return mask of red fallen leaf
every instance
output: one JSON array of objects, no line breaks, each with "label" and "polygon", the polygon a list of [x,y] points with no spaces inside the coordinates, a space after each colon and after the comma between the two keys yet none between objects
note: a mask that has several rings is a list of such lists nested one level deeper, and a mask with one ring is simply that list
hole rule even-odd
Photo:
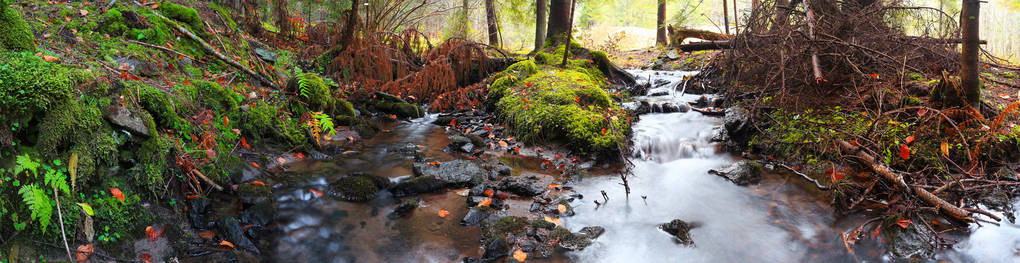
[{"label": "red fallen leaf", "polygon": [[251,146],[247,143],[245,138],[243,136],[240,140],[242,147],[247,148],[245,149],[251,150]]},{"label": "red fallen leaf", "polygon": [[562,185],[558,184],[552,184],[548,185],[548,188],[551,189],[558,189],[562,188]]},{"label": "red fallen leaf", "polygon": [[247,182],[246,184],[258,187],[263,187],[267,185],[261,180],[257,180],[252,182]]},{"label": "red fallen leaf", "polygon": [[518,147],[514,147],[514,152],[518,154],[520,153],[520,148]]},{"label": "red fallen leaf", "polygon": [[878,79],[879,79],[879,74],[869,74],[868,76],[871,78]]},{"label": "red fallen leaf", "polygon": [[397,117],[394,113],[394,115],[391,115],[390,118],[393,119],[397,119]]},{"label": "red fallen leaf", "polygon": [[229,128],[229,118],[227,116],[223,116],[224,126],[228,126]]},{"label": "red fallen leaf", "polygon": [[927,108],[922,108],[918,110],[918,115],[920,116],[924,116],[927,112],[928,111]]},{"label": "red fallen leaf", "polygon": [[900,157],[905,160],[908,160],[910,156],[910,150],[907,145],[901,145],[899,152]]},{"label": "red fallen leaf", "polygon": [[76,261],[79,262],[84,262],[88,260],[90,258],[94,251],[94,244],[84,244],[77,247],[76,257]]},{"label": "red fallen leaf", "polygon": [[487,207],[491,205],[493,199],[487,198],[479,202],[477,206],[480,207],[485,206]]},{"label": "red fallen leaf", "polygon": [[484,195],[487,197],[491,197],[489,198],[493,197],[494,191],[490,189],[486,189],[484,192]]},{"label": "red fallen leaf", "polygon": [[315,189],[309,189],[310,192],[314,194],[318,197],[321,197],[323,194],[324,193],[320,191]]},{"label": "red fallen leaf", "polygon": [[562,154],[556,154],[553,159],[554,160],[555,160],[559,159],[563,157]]},{"label": "red fallen leaf", "polygon": [[198,195],[189,195],[185,197],[189,200],[201,197]]},{"label": "red fallen leaf", "polygon": [[498,142],[498,145],[503,148],[507,148],[508,146],[507,142],[502,140]]},{"label": "red fallen leaf", "polygon": [[225,246],[231,248],[229,249],[234,249],[234,244],[228,241],[226,241],[224,240],[219,243],[220,246]]},{"label": "red fallen leaf", "polygon": [[880,228],[876,228],[872,235],[873,237],[877,237],[880,233]]},{"label": "red fallen leaf", "polygon": [[606,135],[607,133],[607,129],[602,129],[601,132],[602,135]]},{"label": "red fallen leaf", "polygon": [[897,221],[897,225],[905,229],[912,223],[912,220],[902,218]]},{"label": "red fallen leaf", "polygon": [[574,98],[576,103],[577,101],[579,103],[580,102],[580,98],[576,96]]},{"label": "red fallen leaf", "polygon": [[437,214],[441,217],[445,217],[444,218],[450,214],[450,212],[444,209],[440,210],[439,210]]},{"label": "red fallen leaf", "polygon": [[255,163],[256,162],[251,162],[251,165],[256,168],[260,168],[259,164]]},{"label": "red fallen leaf", "polygon": [[305,157],[302,152],[301,154],[299,151],[299,153],[295,153],[291,155],[295,157],[295,158],[299,160],[303,160]]},{"label": "red fallen leaf", "polygon": [[125,197],[123,193],[120,189],[116,188],[109,188],[110,193],[117,199],[122,202],[124,202],[125,201]]},{"label": "red fallen leaf", "polygon": [[215,232],[211,230],[206,230],[198,233],[199,237],[200,237],[207,240],[212,239],[216,236]]},{"label": "red fallen leaf", "polygon": [[147,263],[151,263],[152,258],[150,254],[142,254],[138,257],[143,261],[141,262]]},{"label": "red fallen leaf", "polygon": [[911,143],[915,140],[915,136],[911,136],[913,135],[906,137],[905,141],[907,145]]},{"label": "red fallen leaf", "polygon": [[450,126],[451,126],[455,127],[456,125],[456,119],[454,119],[450,121]]},{"label": "red fallen leaf", "polygon": [[151,226],[147,226],[145,230],[145,232],[147,236],[149,241],[155,242],[157,240],[161,237],[165,237],[165,230],[166,226],[164,225],[159,229],[154,228],[156,227]]}]

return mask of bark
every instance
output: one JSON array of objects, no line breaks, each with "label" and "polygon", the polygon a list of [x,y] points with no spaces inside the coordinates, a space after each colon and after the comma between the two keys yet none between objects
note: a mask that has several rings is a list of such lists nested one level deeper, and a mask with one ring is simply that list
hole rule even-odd
[{"label": "bark", "polygon": [[468,5],[469,5],[469,0],[463,0],[462,3],[461,22],[462,29],[460,33],[461,37],[467,39],[468,37],[468,33],[470,30],[470,13]]},{"label": "bark", "polygon": [[496,47],[499,47],[498,27],[497,24],[496,11],[494,8],[494,0],[485,0],[485,6],[487,25],[489,45]]},{"label": "bark", "polygon": [[789,0],[776,0],[775,7],[776,10],[775,14],[774,23],[773,27],[781,27],[785,26],[789,24],[789,14],[791,5]]},{"label": "bark", "polygon": [[[809,0],[805,0],[805,6],[807,17],[807,22],[809,29],[809,39],[814,42],[815,39],[815,32],[814,23],[815,15]],[[813,74],[817,82],[822,82],[824,79],[820,67],[820,63],[816,48],[812,47],[811,51],[812,59],[812,64]]]},{"label": "bark", "polygon": [[535,42],[535,51],[541,50],[545,43],[547,23],[548,22],[547,18],[548,4],[548,0],[536,0],[536,19]]},{"label": "bark", "polygon": [[666,17],[666,0],[658,0],[657,23],[657,32],[656,41],[657,45],[662,46],[667,46],[667,38],[665,21]]},{"label": "bark", "polygon": [[729,30],[729,26],[728,19],[729,21],[728,9],[728,5],[726,0],[723,0],[723,4],[724,18],[723,25],[725,34],[729,35],[730,34]]},{"label": "bark", "polygon": [[707,50],[712,50],[731,49],[730,40],[722,40],[720,41],[712,41],[694,42],[689,44],[679,45],[678,47],[681,51],[688,52]]},{"label": "bark", "polygon": [[566,38],[566,35],[571,26],[570,14],[571,8],[571,0],[551,0],[547,29],[546,41],[547,41],[554,45]]},{"label": "bark", "polygon": [[737,4],[736,0],[732,0],[733,11],[734,33],[739,35],[739,22],[738,24],[739,18]]},{"label": "bark", "polygon": [[961,32],[963,40],[962,48],[961,73],[961,83],[963,87],[967,102],[974,107],[980,109],[980,88],[978,59],[980,47],[979,44],[979,14],[980,0],[964,0],[963,3],[960,17],[961,21]]},{"label": "bark", "polygon": [[572,25],[573,17],[576,5],[576,0],[572,0],[571,2],[569,16],[568,24],[567,28],[568,28],[565,38],[564,45],[564,50],[563,59],[560,67],[565,67],[567,62],[570,55],[570,45],[572,34]]},{"label": "bark", "polygon": [[357,27],[358,19],[357,9],[359,5],[359,0],[352,0],[352,4],[351,8],[348,12],[347,20],[341,36],[340,45],[340,52],[342,52],[347,48],[351,41],[355,32],[355,28]]}]

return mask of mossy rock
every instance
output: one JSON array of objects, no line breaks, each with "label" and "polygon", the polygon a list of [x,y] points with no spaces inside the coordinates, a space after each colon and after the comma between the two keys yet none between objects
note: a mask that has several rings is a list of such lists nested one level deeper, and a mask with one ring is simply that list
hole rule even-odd
[{"label": "mossy rock", "polygon": [[424,116],[425,112],[423,108],[419,105],[410,103],[394,95],[381,92],[375,92],[373,95],[373,100],[368,104],[371,110],[387,114],[395,115],[399,118],[419,118]]},{"label": "mossy rock", "polygon": [[496,79],[490,89],[489,98],[498,98],[494,103],[500,118],[510,125],[515,136],[528,144],[548,139],[569,142],[571,149],[581,154],[598,155],[614,153],[630,131],[630,126],[626,112],[617,104],[603,87],[607,86],[606,80],[591,63],[576,61],[565,69],[547,66],[537,67],[532,61],[523,61],[511,66]]},{"label": "mossy rock", "polygon": [[197,95],[192,98],[203,102],[205,106],[218,113],[223,114],[235,112],[238,110],[240,102],[240,95],[230,90],[223,87],[218,83],[207,81],[193,81],[194,86],[197,90]]},{"label": "mossy rock", "polygon": [[165,181],[165,176],[170,175],[174,168],[170,165],[171,159],[171,152],[174,146],[167,136],[162,136],[155,134],[147,140],[142,142],[138,150],[136,167],[140,168],[135,171],[135,179],[141,185],[147,185],[152,191],[163,186]]},{"label": "mossy rock", "polygon": [[0,0],[0,51],[35,51],[35,41],[31,31],[28,25],[23,19],[21,14],[14,8],[7,6],[6,2]]},{"label": "mossy rock", "polygon": [[0,53],[0,112],[4,113],[0,120],[15,121],[24,118],[30,118],[40,112],[48,110],[56,103],[63,102],[71,98],[71,89],[74,82],[72,71],[58,64],[49,63],[38,57],[28,52],[20,52],[16,53]]},{"label": "mossy rock", "polygon": [[191,31],[203,38],[207,38],[211,36],[205,29],[203,21],[195,9],[168,2],[162,2],[156,10],[166,17],[180,22],[188,26]]},{"label": "mossy rock", "polygon": [[268,103],[260,103],[246,111],[240,113],[240,117],[239,128],[243,134],[251,135],[256,139],[264,142],[267,140],[284,143],[287,148],[302,149],[306,149],[309,147],[307,134],[304,130],[304,126],[300,123],[298,119],[282,114],[280,107],[267,104]]},{"label": "mossy rock", "polygon": [[382,177],[365,175],[353,175],[343,177],[330,184],[329,194],[343,200],[355,202],[363,202],[368,201],[374,198],[376,193],[389,184],[388,179]]},{"label": "mossy rock", "polygon": [[103,14],[101,18],[101,22],[96,30],[101,33],[106,34],[113,36],[119,36],[128,31],[128,27],[123,17],[123,13],[117,8],[112,9],[108,10]]},{"label": "mossy rock", "polygon": [[271,188],[266,186],[256,186],[248,184],[239,184],[237,191],[237,195],[241,202],[247,204],[255,204],[264,203],[271,200],[272,194]]},{"label": "mossy rock", "polygon": [[[495,221],[485,222],[481,225],[481,233],[483,241],[488,241],[503,236],[509,233],[517,233],[525,230],[529,225],[529,221],[527,218],[516,216],[505,216]],[[543,220],[535,220],[538,221],[545,221]]]},{"label": "mossy rock", "polygon": [[357,116],[352,103],[336,97],[334,90],[335,88],[319,75],[314,73],[303,73],[289,81],[286,88],[288,92],[297,94],[294,100],[290,101],[288,106],[295,115],[302,115],[307,112],[321,112],[335,116]]},{"label": "mossy rock", "polygon": [[192,112],[192,109],[188,108],[186,103],[169,93],[136,81],[129,81],[127,82],[122,82],[122,91],[131,96],[137,96],[140,100],[140,106],[150,114],[158,126],[174,130],[181,134],[190,134],[194,128],[189,122],[184,119],[181,115],[189,116]]},{"label": "mossy rock", "polygon": [[68,99],[63,103],[48,112],[48,113],[39,125],[39,131],[37,148],[50,159],[69,160],[72,153],[77,154],[78,158],[78,182],[85,184],[96,170],[98,166],[104,163],[108,165],[116,163],[117,155],[117,144],[111,136],[113,132],[103,117],[101,110],[97,106],[84,104],[76,100]]}]

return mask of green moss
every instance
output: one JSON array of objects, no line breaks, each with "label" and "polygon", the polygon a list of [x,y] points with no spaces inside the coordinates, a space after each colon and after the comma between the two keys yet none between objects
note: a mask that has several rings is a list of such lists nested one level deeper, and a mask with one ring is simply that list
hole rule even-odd
[{"label": "green moss", "polygon": [[338,197],[348,201],[361,202],[371,200],[380,189],[378,187],[368,176],[347,176],[339,179],[331,185],[333,185],[331,192]]},{"label": "green moss", "polygon": [[48,63],[28,52],[19,53],[0,53],[0,112],[4,112],[0,120],[5,121],[16,121],[23,118],[30,118],[37,113],[50,109],[56,103],[65,101],[71,97],[71,86],[73,82],[70,70],[57,64]]},{"label": "green moss", "polygon": [[243,134],[251,135],[260,140],[270,139],[271,140],[275,139],[286,144],[290,147],[307,147],[307,136],[298,120],[281,115],[280,107],[269,105],[261,102],[247,111],[242,113],[240,118],[239,127]]},{"label": "green moss", "polygon": [[[547,139],[567,141],[572,149],[582,154],[604,154],[614,152],[621,141],[625,140],[630,128],[624,110],[617,105],[603,88],[607,85],[605,79],[594,69],[587,67],[570,67],[566,70],[555,67],[542,67],[534,74],[522,79],[518,77],[522,71],[529,71],[531,64],[515,65],[500,74],[504,75],[495,81],[490,91],[490,98],[499,98],[495,105],[504,122],[510,124],[515,136],[525,142],[532,143]],[[605,117],[607,112],[616,118],[610,125],[611,118]],[[526,70],[512,70],[518,67]]]},{"label": "green moss", "polygon": [[210,35],[205,29],[203,21],[195,9],[183,6],[168,2],[163,2],[156,10],[168,18],[179,21],[185,24],[189,29],[191,31],[203,38],[208,38]]},{"label": "green moss", "polygon": [[102,33],[107,34],[111,36],[120,36],[129,29],[126,24],[121,11],[117,8],[113,8],[104,13],[101,19],[102,23],[100,25],[96,30]]},{"label": "green moss", "polygon": [[355,116],[355,112],[352,104],[342,99],[337,98],[334,92],[334,87],[319,75],[314,73],[304,73],[292,79],[288,82],[287,89],[297,94],[295,100],[291,100],[288,107],[294,115],[302,115],[307,112],[322,112],[330,115],[341,116]]},{"label": "green moss", "polygon": [[154,133],[152,137],[142,143],[138,150],[136,167],[141,168],[135,172],[135,179],[142,185],[147,186],[152,190],[163,187],[164,183],[164,178],[174,170],[170,165],[170,155],[173,145],[168,137],[155,134],[155,129],[149,129]]},{"label": "green moss", "polygon": [[19,12],[15,8],[9,7],[4,2],[0,1],[0,51],[35,51],[35,41],[31,31]]},{"label": "green moss", "polygon": [[193,128],[181,115],[190,113],[190,111],[184,110],[185,104],[166,92],[152,87],[136,81],[129,81],[124,83],[128,87],[123,90],[129,95],[136,95],[140,100],[141,107],[150,113],[156,124],[160,127],[165,127],[176,131],[180,134],[190,134]]},{"label": "green moss", "polygon": [[507,216],[501,218],[497,221],[491,224],[488,228],[494,233],[500,234],[507,233],[514,233],[525,230],[528,225],[528,221],[525,217],[511,216]]},{"label": "green moss", "polygon": [[542,228],[551,230],[556,228],[556,224],[545,220],[533,220],[530,224],[532,228],[539,229],[537,228]]},{"label": "green moss", "polygon": [[219,5],[215,3],[210,2],[208,5],[209,8],[215,10],[220,17],[220,18],[224,20],[231,31],[238,31],[238,25],[232,17],[232,12],[226,8]]},{"label": "green moss", "polygon": [[195,88],[197,88],[197,96],[193,97],[196,100],[201,101],[209,108],[216,112],[220,113],[237,112],[240,103],[238,98],[240,95],[223,87],[217,83],[214,82],[197,80],[192,82]]},{"label": "green moss", "polygon": [[69,99],[60,105],[49,111],[39,126],[38,149],[50,159],[58,159],[67,160],[73,152],[78,155],[78,166],[79,182],[85,184],[99,165],[105,163],[109,165],[116,162],[116,148],[117,144],[110,135],[113,134],[112,130],[106,123],[100,110],[96,106],[82,104],[78,101]]}]

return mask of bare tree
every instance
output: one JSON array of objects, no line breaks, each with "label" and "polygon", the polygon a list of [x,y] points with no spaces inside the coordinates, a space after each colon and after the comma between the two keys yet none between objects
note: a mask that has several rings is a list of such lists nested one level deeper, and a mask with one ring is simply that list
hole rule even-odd
[{"label": "bare tree", "polygon": [[547,0],[536,0],[536,19],[535,42],[535,51],[540,50],[544,46],[546,35],[547,20],[548,2]]},{"label": "bare tree", "polygon": [[494,0],[485,0],[485,6],[487,25],[489,45],[494,46],[499,46],[498,27],[496,15],[496,11],[494,7]]},{"label": "bare tree", "polygon": [[962,10],[960,15],[962,36],[963,40],[962,47],[961,70],[961,81],[967,101],[974,107],[980,109],[980,88],[978,59],[980,47],[979,46],[979,14],[980,0],[963,0]]},{"label": "bare tree", "polygon": [[658,0],[657,23],[657,28],[656,41],[657,45],[662,46],[667,46],[667,38],[665,21],[666,17],[666,0]]}]

